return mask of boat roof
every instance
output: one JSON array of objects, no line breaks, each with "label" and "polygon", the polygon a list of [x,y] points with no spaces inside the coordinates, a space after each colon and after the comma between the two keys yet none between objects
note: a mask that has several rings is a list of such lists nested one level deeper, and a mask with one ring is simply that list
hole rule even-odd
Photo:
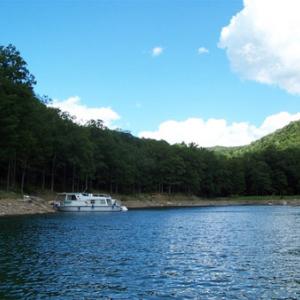
[{"label": "boat roof", "polygon": [[84,193],[76,192],[63,192],[61,193],[57,193],[57,195],[79,195],[88,196],[103,197],[112,197],[108,194],[98,194],[88,193],[82,192]]}]

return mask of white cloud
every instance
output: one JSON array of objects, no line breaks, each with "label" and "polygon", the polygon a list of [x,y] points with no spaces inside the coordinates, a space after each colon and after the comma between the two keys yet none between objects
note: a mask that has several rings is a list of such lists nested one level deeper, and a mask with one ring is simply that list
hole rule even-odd
[{"label": "white cloud", "polygon": [[121,118],[119,115],[109,107],[89,107],[85,105],[80,102],[80,98],[76,95],[65,100],[60,101],[55,99],[52,104],[48,105],[51,107],[59,108],[60,110],[68,113],[76,118],[75,121],[78,123],[83,124],[87,121],[91,119],[101,119],[107,127],[113,128],[113,122]]},{"label": "white cloud", "polygon": [[152,56],[156,57],[161,55],[163,53],[164,49],[163,47],[154,47],[151,52],[152,52]]},{"label": "white cloud", "polygon": [[292,94],[300,94],[300,19],[299,15],[300,7],[300,0],[244,0],[244,8],[231,19],[230,24],[222,29],[219,44],[220,48],[225,48],[233,70],[238,73],[244,78],[271,85],[276,85]]},{"label": "white cloud", "polygon": [[199,47],[197,50],[198,54],[200,55],[204,54],[208,54],[209,52],[209,50],[207,48],[203,47]]},{"label": "white cloud", "polygon": [[281,112],[267,117],[262,124],[258,127],[247,122],[236,122],[229,124],[223,119],[209,119],[206,121],[200,118],[192,118],[182,121],[177,121],[171,120],[161,123],[157,131],[145,131],[140,133],[139,137],[149,138],[159,140],[163,139],[172,144],[184,142],[187,143],[196,142],[199,146],[208,147],[219,145],[224,146],[236,146],[245,145],[266,135],[273,132],[278,129],[283,127],[292,121],[299,120],[300,118],[300,113],[292,114],[285,112]]}]

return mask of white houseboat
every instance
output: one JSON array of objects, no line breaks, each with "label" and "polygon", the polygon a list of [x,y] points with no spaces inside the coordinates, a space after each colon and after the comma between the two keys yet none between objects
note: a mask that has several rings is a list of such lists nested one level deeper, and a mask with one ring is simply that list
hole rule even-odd
[{"label": "white houseboat", "polygon": [[117,200],[108,195],[101,194],[79,193],[61,193],[56,196],[55,206],[59,211],[72,212],[92,212],[90,211],[99,212],[115,212],[128,211],[127,207],[121,205],[121,203]]}]

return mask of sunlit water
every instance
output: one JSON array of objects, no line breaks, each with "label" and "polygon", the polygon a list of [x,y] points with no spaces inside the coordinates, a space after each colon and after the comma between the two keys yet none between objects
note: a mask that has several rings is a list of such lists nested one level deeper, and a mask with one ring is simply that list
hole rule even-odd
[{"label": "sunlit water", "polygon": [[4,218],[0,218],[0,299],[300,299],[300,207],[258,206],[191,208],[155,210],[138,210],[125,213],[64,213],[52,215]]}]

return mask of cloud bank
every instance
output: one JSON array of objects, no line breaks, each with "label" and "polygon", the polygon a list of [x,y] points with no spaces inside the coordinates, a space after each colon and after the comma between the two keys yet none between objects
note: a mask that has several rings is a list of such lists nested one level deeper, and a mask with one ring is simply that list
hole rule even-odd
[{"label": "cloud bank", "polygon": [[299,15],[300,7],[300,0],[244,0],[244,8],[231,19],[230,24],[222,29],[219,44],[221,48],[225,49],[233,70],[241,75],[242,78],[253,80],[261,83],[278,86],[283,89],[292,94],[300,94],[300,19]]},{"label": "cloud bank", "polygon": [[56,99],[48,106],[58,108],[62,111],[67,112],[72,116],[74,116],[77,123],[82,124],[91,119],[101,119],[104,123],[104,125],[108,127],[113,128],[113,122],[121,118],[119,115],[109,107],[88,107],[80,102],[80,97],[76,96],[61,101]]},{"label": "cloud bank", "polygon": [[165,140],[171,144],[179,143],[183,142],[188,143],[194,142],[203,147],[210,147],[218,145],[223,146],[238,146],[248,144],[278,129],[283,127],[292,121],[299,120],[300,118],[300,113],[292,114],[285,112],[281,112],[267,117],[262,124],[258,127],[247,122],[236,122],[229,124],[223,119],[209,119],[206,121],[200,118],[192,118],[182,121],[177,121],[171,120],[161,123],[157,131],[145,131],[140,133],[139,137],[149,138],[159,140]]}]

